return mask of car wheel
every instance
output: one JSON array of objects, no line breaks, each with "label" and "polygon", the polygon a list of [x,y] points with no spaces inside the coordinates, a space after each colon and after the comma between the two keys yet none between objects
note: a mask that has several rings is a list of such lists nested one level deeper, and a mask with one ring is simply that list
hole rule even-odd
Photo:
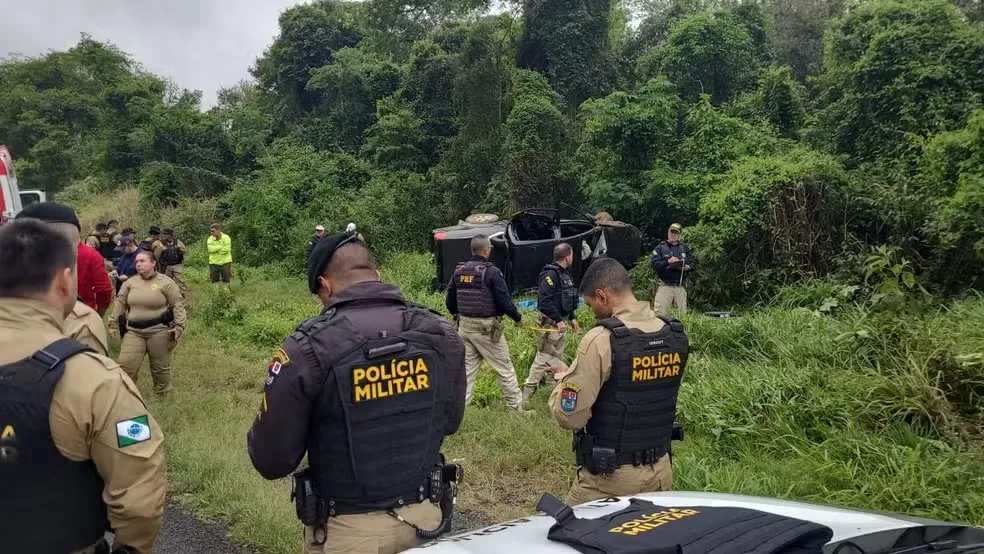
[{"label": "car wheel", "polygon": [[477,214],[472,214],[465,218],[465,222],[473,224],[486,224],[493,223],[499,220],[499,216],[494,214],[484,213],[475,213]]}]

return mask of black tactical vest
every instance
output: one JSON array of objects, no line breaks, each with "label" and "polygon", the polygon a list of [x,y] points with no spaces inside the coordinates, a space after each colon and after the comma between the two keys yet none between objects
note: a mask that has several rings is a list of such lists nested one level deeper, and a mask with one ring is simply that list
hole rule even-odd
[{"label": "black tactical vest", "polygon": [[602,386],[585,430],[593,439],[594,447],[615,449],[618,466],[629,464],[640,465],[659,458],[665,454],[671,439],[678,394],[689,352],[689,341],[680,321],[660,316],[667,325],[655,333],[647,333],[626,327],[620,320],[613,318],[600,320],[597,324],[611,330],[612,367],[610,377]]},{"label": "black tactical vest", "polygon": [[107,528],[107,513],[102,498],[104,484],[92,461],[76,462],[63,456],[53,442],[49,424],[49,411],[54,390],[65,369],[64,360],[91,348],[66,337],[49,345],[26,359],[0,367],[0,488],[3,500],[0,504],[0,549],[4,552],[38,552],[65,553],[80,550],[97,542]]},{"label": "black tactical vest", "polygon": [[595,554],[820,554],[833,535],[831,528],[816,523],[757,510],[734,507],[666,507],[632,497],[627,508],[595,519],[580,519],[574,516],[572,509],[551,495],[544,495],[536,507],[558,520],[547,533],[550,540],[564,543],[583,553]]},{"label": "black tactical vest", "polygon": [[166,245],[161,255],[161,260],[165,265],[170,266],[178,265],[183,263],[184,256],[179,247],[177,241],[175,241],[167,245]]},{"label": "black tactical vest", "polygon": [[98,250],[104,259],[111,260],[116,254],[116,244],[112,241],[112,237],[105,235],[98,235],[97,237],[99,241],[99,246]]},{"label": "black tactical vest", "polygon": [[549,271],[555,272],[560,281],[559,286],[561,305],[561,309],[566,316],[573,316],[574,309],[578,294],[577,288],[575,287],[573,279],[568,271],[555,264],[547,264],[539,277],[542,281],[543,274]]},{"label": "black tactical vest", "polygon": [[[378,330],[356,329],[343,314],[331,310],[302,324],[294,336],[308,358],[318,363],[324,384],[322,396],[317,402],[308,443],[308,454],[319,497],[328,500],[330,515],[383,510],[420,502],[427,498],[430,471],[443,462],[439,451],[445,435],[441,423],[453,396],[448,372],[456,370],[444,353],[445,334],[437,315],[424,307],[396,302],[403,307],[403,331],[395,336],[380,337]],[[354,300],[345,304],[345,310],[360,310],[368,300]]]},{"label": "black tactical vest", "polygon": [[485,261],[472,260],[458,265],[453,276],[456,288],[458,312],[463,316],[477,318],[488,318],[498,316],[492,291],[485,278],[487,270],[493,265],[489,262]]}]

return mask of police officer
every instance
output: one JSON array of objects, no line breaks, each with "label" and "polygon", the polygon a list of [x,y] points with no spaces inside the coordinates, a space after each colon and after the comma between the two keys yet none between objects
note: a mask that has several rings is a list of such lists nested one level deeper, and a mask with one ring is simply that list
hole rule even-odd
[{"label": "police officer", "polygon": [[142,241],[138,245],[140,249],[148,252],[155,253],[160,245],[160,238],[161,230],[158,225],[151,225],[149,229],[148,236]]},{"label": "police officer", "polygon": [[568,322],[575,333],[581,328],[574,316],[579,303],[577,290],[568,270],[573,262],[574,254],[570,244],[560,243],[553,250],[554,262],[546,265],[540,273],[537,326],[541,328],[556,328],[556,331],[538,331],[537,344],[537,352],[523,390],[523,399],[526,403],[534,394],[549,366],[549,361],[554,358],[562,360],[567,339]]},{"label": "police officer", "polygon": [[687,294],[685,286],[685,280],[691,270],[697,266],[697,260],[687,245],[681,241],[682,231],[682,225],[675,223],[668,228],[667,240],[660,243],[654,250],[651,260],[651,266],[657,274],[659,281],[654,298],[653,309],[658,313],[664,313],[669,309],[675,307],[683,311],[687,309]]},{"label": "police officer", "polygon": [[472,259],[458,265],[447,288],[446,306],[449,312],[459,319],[458,330],[465,346],[465,358],[467,381],[466,404],[471,402],[475,385],[483,358],[497,372],[507,407],[520,413],[530,413],[522,407],[522,397],[504,333],[503,315],[507,315],[515,321],[517,326],[521,326],[521,315],[513,302],[503,275],[489,260],[491,253],[491,242],[486,235],[477,235],[471,239]]},{"label": "police officer", "polygon": [[672,434],[677,398],[689,350],[688,340],[679,321],[657,317],[646,302],[635,300],[628,272],[616,260],[605,258],[593,263],[583,277],[581,287],[586,302],[599,319],[598,325],[586,334],[579,345],[576,359],[569,368],[562,363],[550,367],[558,382],[549,400],[550,410],[562,428],[575,430],[575,449],[578,467],[576,480],[569,494],[569,503],[577,504],[601,498],[671,489],[672,472],[667,453]]},{"label": "police officer", "polygon": [[[94,310],[77,298],[72,312],[66,317],[64,324],[64,334],[90,347],[99,355],[108,356],[108,338],[105,324],[102,317]],[[19,213],[15,219],[30,218],[41,220],[64,236],[74,244],[78,244],[80,239],[80,225],[76,214],[70,207],[52,202],[44,202],[30,205]]]},{"label": "police officer", "polygon": [[0,228],[0,352],[0,491],[0,542],[3,552],[109,553],[104,537],[108,526],[114,531],[118,552],[150,553],[161,524],[166,491],[163,435],[133,383],[111,359],[86,351],[85,346],[63,336],[63,321],[76,303],[76,245],[51,226],[26,217]]},{"label": "police officer", "polygon": [[319,241],[324,238],[325,234],[325,227],[319,224],[315,228],[315,233],[306,245],[305,259],[310,258],[311,253],[314,249]]},{"label": "police officer", "polygon": [[[319,241],[308,263],[309,288],[325,305],[321,314],[304,322],[283,343],[269,364],[260,412],[247,435],[248,453],[256,470],[267,479],[278,479],[292,472],[307,452],[310,468],[295,476],[297,510],[303,521],[306,552],[395,553],[425,542],[419,535],[448,526],[441,512],[450,517],[445,478],[430,479],[443,465],[440,449],[444,437],[455,432],[463,419],[465,390],[464,348],[451,323],[435,313],[407,302],[396,286],[381,282],[372,254],[355,233],[337,233]],[[432,497],[440,497],[441,507],[432,502]]]},{"label": "police officer", "polygon": [[177,284],[181,293],[182,297],[187,298],[188,286],[184,278],[184,272],[183,263],[184,257],[187,252],[187,247],[178,239],[174,235],[174,228],[166,225],[162,230],[161,239],[157,248],[154,253],[160,265],[163,269],[163,273]]},{"label": "police officer", "polygon": [[152,253],[140,250],[135,257],[137,275],[126,280],[115,300],[108,325],[110,337],[123,340],[118,361],[131,379],[137,383],[139,371],[145,356],[149,358],[150,368],[155,394],[164,395],[172,391],[171,376],[171,353],[183,333],[187,320],[183,299],[175,282],[156,270],[156,261]]}]

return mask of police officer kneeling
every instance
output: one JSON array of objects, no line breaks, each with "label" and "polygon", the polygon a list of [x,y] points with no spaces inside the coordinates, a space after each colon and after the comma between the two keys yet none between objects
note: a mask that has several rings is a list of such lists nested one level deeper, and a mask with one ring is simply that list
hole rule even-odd
[{"label": "police officer kneeling", "polygon": [[445,465],[440,450],[444,437],[457,431],[465,412],[464,346],[450,322],[435,313],[407,302],[397,287],[381,282],[371,253],[355,233],[339,233],[320,240],[308,261],[309,288],[325,305],[320,315],[304,321],[276,352],[268,368],[262,407],[248,434],[248,451],[255,468],[267,479],[283,478],[295,469],[306,451],[311,466],[295,474],[294,493],[298,515],[304,524],[306,552],[396,553],[436,537],[449,526],[457,466]]},{"label": "police officer kneeling", "polygon": [[569,495],[569,503],[576,504],[607,497],[671,489],[672,469],[667,454],[673,430],[677,398],[688,356],[689,343],[680,321],[658,317],[645,302],[635,300],[628,272],[616,260],[606,258],[595,261],[582,278],[581,288],[586,302],[599,319],[597,326],[586,334],[579,345],[577,356],[569,369],[563,363],[550,367],[558,382],[549,400],[551,411],[562,428],[575,430],[575,449],[578,468],[576,480]]},{"label": "police officer kneeling", "polygon": [[62,324],[76,303],[76,246],[58,230],[35,219],[18,219],[0,229],[0,362],[0,548],[3,552],[86,553],[110,552],[103,535],[109,527],[115,532],[117,552],[150,553],[162,521],[166,484],[161,430],[149,413],[137,389],[113,360],[92,353],[88,347],[63,335]]}]

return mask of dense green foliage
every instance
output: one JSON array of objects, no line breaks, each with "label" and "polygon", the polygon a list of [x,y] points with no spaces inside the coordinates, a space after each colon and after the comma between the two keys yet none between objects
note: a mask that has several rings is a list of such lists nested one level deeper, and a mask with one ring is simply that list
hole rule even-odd
[{"label": "dense green foliage", "polygon": [[117,48],[85,37],[69,51],[0,63],[0,142],[12,148],[25,188],[42,187],[58,195],[136,185],[147,207],[211,206],[236,236],[236,258],[246,263],[281,262],[300,270],[306,236],[317,222],[335,230],[354,220],[378,253],[428,246],[428,230],[481,210],[500,214],[572,200],[588,212],[606,211],[643,229],[648,247],[657,243],[673,220],[691,228],[688,238],[702,262],[693,300],[718,306],[768,300],[783,284],[825,275],[861,285],[861,265],[875,245],[908,260],[915,278],[932,294],[955,295],[982,284],[984,256],[982,129],[984,125],[984,25],[978,0],[676,0],[533,0],[513,3],[511,10],[490,16],[484,0],[361,1],[318,0],[282,12],[279,34],[251,69],[254,79],[219,92],[217,105],[203,111],[200,96],[150,74]]}]

